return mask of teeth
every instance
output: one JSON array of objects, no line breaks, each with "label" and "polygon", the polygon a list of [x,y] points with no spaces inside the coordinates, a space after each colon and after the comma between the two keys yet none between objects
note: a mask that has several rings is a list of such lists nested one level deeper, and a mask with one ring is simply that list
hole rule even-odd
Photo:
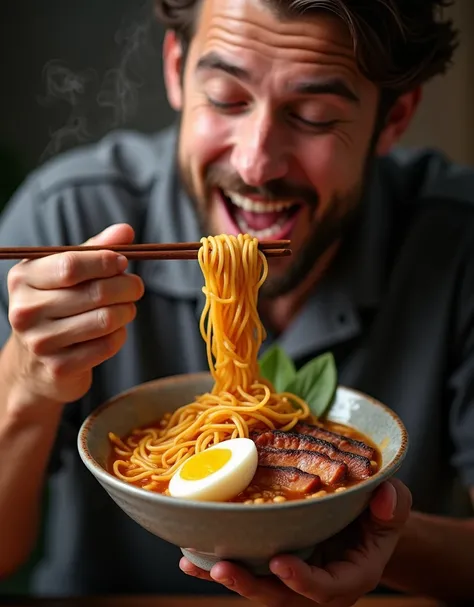
[{"label": "teeth", "polygon": [[290,202],[280,202],[276,203],[264,202],[259,202],[253,201],[248,198],[236,193],[226,193],[226,195],[232,202],[236,206],[246,211],[257,213],[279,212],[294,206],[294,203]]},{"label": "teeth", "polygon": [[283,227],[287,221],[287,217],[280,218],[273,226],[260,230],[256,230],[249,227],[245,220],[239,217],[238,216],[237,223],[239,228],[242,233],[246,233],[258,239],[270,238],[276,235]]}]

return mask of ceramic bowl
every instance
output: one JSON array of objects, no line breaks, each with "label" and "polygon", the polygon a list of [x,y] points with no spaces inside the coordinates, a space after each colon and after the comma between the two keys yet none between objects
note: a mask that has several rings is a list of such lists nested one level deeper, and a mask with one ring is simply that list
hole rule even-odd
[{"label": "ceramic bowl", "polygon": [[118,479],[106,471],[106,463],[111,451],[108,435],[110,430],[120,437],[128,434],[132,429],[157,420],[165,413],[193,401],[196,396],[211,389],[212,381],[208,373],[171,377],[143,384],[117,396],[94,411],[83,423],[78,436],[78,449],[85,465],[120,508],[137,523],[153,534],[181,548],[182,552],[195,564],[208,571],[218,560],[232,560],[250,568],[256,574],[268,573],[268,561],[276,554],[293,553],[305,559],[309,557],[316,545],[339,532],[360,515],[367,505],[371,494],[382,481],[392,476],[400,466],[405,456],[408,444],[407,433],[400,419],[389,409],[372,398],[351,389],[339,387],[333,404],[327,416],[329,420],[349,425],[369,436],[382,450],[382,467],[374,476],[347,490],[318,498],[294,501],[278,504],[249,505],[230,503],[195,502],[168,497],[132,486]]}]

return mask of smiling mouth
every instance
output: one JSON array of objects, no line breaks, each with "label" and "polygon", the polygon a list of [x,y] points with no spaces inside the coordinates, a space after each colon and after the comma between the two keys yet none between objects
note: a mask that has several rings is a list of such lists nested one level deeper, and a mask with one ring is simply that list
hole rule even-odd
[{"label": "smiling mouth", "polygon": [[298,213],[305,206],[300,202],[271,202],[261,200],[257,201],[233,192],[218,190],[230,218],[242,233],[247,233],[259,239],[278,238],[284,238],[292,229]]}]

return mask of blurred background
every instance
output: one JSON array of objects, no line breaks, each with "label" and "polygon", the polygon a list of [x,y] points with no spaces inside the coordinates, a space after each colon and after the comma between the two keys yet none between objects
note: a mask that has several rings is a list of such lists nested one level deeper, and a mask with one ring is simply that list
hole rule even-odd
[{"label": "blurred background", "polygon": [[[169,124],[173,116],[166,99],[162,79],[161,46],[163,32],[151,18],[151,2],[147,0],[27,0],[15,2],[0,2],[0,40],[2,61],[0,65],[0,210],[29,171],[61,151],[97,139],[113,128],[130,127],[149,132]],[[456,53],[453,66],[446,76],[433,80],[426,88],[423,102],[414,123],[402,143],[411,146],[433,146],[441,149],[454,160],[474,166],[474,0],[457,0],[449,10],[461,32],[461,44]],[[41,553],[41,540],[31,562],[14,578],[0,584],[0,595],[27,591],[29,570]]]},{"label": "blurred background", "polygon": [[[151,131],[168,124],[173,116],[166,99],[162,79],[161,47],[162,29],[150,19],[152,0],[22,0],[22,2],[2,2],[0,8],[0,44],[2,48],[0,71],[1,94],[0,153],[1,202],[6,199],[22,177],[39,163],[63,150],[82,143],[95,140],[109,130],[118,126]],[[407,145],[440,147],[456,161],[474,164],[474,15],[474,2],[470,0],[458,0],[448,9],[461,31],[461,45],[456,54],[453,67],[446,76],[433,80],[426,88],[422,106],[412,127],[402,143]]]}]

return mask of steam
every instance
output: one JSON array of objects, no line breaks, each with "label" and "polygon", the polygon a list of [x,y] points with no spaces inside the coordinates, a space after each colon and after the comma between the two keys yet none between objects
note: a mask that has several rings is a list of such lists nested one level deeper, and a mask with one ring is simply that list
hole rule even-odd
[{"label": "steam", "polygon": [[117,68],[109,70],[105,75],[101,89],[97,96],[97,102],[100,107],[110,109],[113,115],[111,127],[115,127],[127,121],[136,112],[138,101],[138,89],[144,84],[139,75],[140,68],[138,62],[142,52],[147,46],[149,39],[149,21],[139,24],[135,23],[124,32],[119,32],[116,36],[116,43],[124,48],[120,63]]},{"label": "steam", "polygon": [[55,106],[61,101],[69,107],[69,115],[65,124],[50,134],[51,139],[41,157],[41,161],[58,153],[67,147],[88,141],[92,135],[89,130],[86,115],[86,104],[88,88],[96,79],[96,73],[92,70],[76,73],[58,61],[51,61],[44,67],[43,76],[47,92],[46,96],[37,99],[43,106]]},{"label": "steam", "polygon": [[144,53],[153,49],[151,37],[152,13],[147,0],[141,7],[139,18],[123,27],[116,33],[115,40],[120,58],[118,65],[101,75],[94,68],[76,71],[59,60],[53,60],[47,63],[43,69],[44,95],[38,97],[38,102],[45,107],[60,109],[67,114],[63,125],[49,133],[51,139],[39,159],[43,161],[71,147],[97,139],[107,131],[125,124],[133,118],[138,107],[139,91],[145,80],[139,75],[143,68]]}]

